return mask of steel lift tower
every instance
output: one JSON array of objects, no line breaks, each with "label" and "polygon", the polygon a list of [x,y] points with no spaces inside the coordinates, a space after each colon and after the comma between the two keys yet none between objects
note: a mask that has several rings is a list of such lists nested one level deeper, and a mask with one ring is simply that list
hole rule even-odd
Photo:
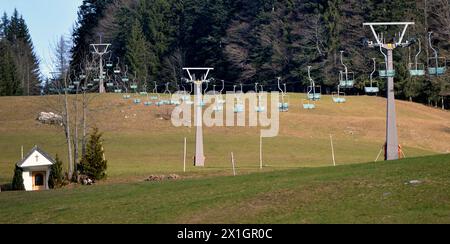
[{"label": "steel lift tower", "polygon": [[[194,102],[195,109],[194,116],[195,120],[196,134],[196,150],[194,162],[194,166],[204,167],[205,161],[203,139],[203,119],[202,106],[203,102],[202,93],[202,87],[203,83],[207,83],[211,80],[206,79],[213,68],[182,68],[188,73],[189,77],[189,82],[195,84],[195,104]],[[202,72],[203,74],[200,79],[196,79],[194,72]]]},{"label": "steel lift tower", "polygon": [[[387,77],[387,107],[386,130],[385,160],[395,160],[399,158],[399,148],[397,127],[396,120],[395,98],[394,87],[394,81],[395,73],[393,59],[393,50],[399,47],[407,47],[411,45],[412,41],[403,41],[408,27],[415,24],[414,22],[388,22],[384,23],[365,23],[362,25],[370,27],[376,41],[368,41],[364,44],[372,48],[379,47],[386,60],[386,72],[383,76]],[[390,41],[386,41],[384,35],[376,32],[375,27],[380,27],[400,26],[404,27],[401,33]],[[382,51],[386,49],[387,55]]]},{"label": "steel lift tower", "polygon": [[103,65],[103,56],[109,52],[108,50],[111,45],[110,43],[102,43],[102,37],[100,34],[100,43],[89,45],[92,47],[93,51],[93,55],[98,55],[99,57],[99,93],[104,93],[106,92],[104,84],[105,74],[104,76]]}]

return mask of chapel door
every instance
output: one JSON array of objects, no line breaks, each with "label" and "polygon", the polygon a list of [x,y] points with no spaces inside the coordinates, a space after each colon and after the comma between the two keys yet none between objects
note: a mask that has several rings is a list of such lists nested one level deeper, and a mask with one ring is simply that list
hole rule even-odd
[{"label": "chapel door", "polygon": [[33,190],[45,190],[45,179],[46,177],[45,172],[33,172],[32,174]]}]

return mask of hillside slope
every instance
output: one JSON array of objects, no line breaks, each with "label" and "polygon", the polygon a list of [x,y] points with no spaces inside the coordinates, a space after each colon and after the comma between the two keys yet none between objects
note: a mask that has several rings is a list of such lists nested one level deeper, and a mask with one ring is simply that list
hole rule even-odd
[{"label": "hillside slope", "polygon": [[[157,116],[170,108],[145,107],[141,104],[137,106],[117,95],[110,94],[102,96],[95,95],[89,113],[91,126],[97,126],[104,132],[106,156],[109,164],[108,171],[110,181],[126,181],[130,179],[141,179],[149,174],[161,172],[170,173],[182,171],[183,138],[188,137],[188,175],[219,173],[227,175],[230,171],[229,152],[234,152],[239,170],[249,172],[259,169],[259,128],[239,127],[205,128],[204,135],[205,141],[206,169],[194,169],[190,163],[194,150],[194,128],[176,128],[169,122]],[[326,166],[331,164],[331,153],[329,135],[333,135],[337,164],[369,162],[374,160],[384,142],[385,126],[385,99],[377,97],[348,97],[348,104],[334,105],[328,95],[318,102],[316,110],[306,111],[300,108],[304,94],[290,94],[291,111],[281,114],[280,136],[263,140],[264,165],[267,170],[311,166]],[[35,120],[39,112],[55,110],[55,97],[0,97],[0,183],[10,182],[14,165],[20,158],[20,148],[22,144],[27,152],[35,143],[53,155],[57,153],[65,160],[64,133],[61,128],[40,124]],[[450,113],[413,103],[397,101],[399,138],[407,157],[450,152]]]},{"label": "hillside slope", "polygon": [[450,223],[450,155],[442,155],[396,161],[331,167],[297,169],[247,175],[184,180],[172,182],[152,183],[148,182],[102,185],[44,192],[0,192],[0,223]]}]

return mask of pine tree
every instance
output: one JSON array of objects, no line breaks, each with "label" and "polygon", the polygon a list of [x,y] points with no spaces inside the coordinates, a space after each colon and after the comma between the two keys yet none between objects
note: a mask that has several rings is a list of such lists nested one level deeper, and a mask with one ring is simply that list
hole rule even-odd
[{"label": "pine tree", "polygon": [[40,94],[39,62],[36,56],[30,34],[27,26],[23,17],[19,15],[19,13],[16,8],[5,29],[5,38],[11,43],[17,75],[21,82],[21,89],[24,95],[36,95]]},{"label": "pine tree", "polygon": [[140,22],[136,19],[133,24],[130,32],[126,47],[126,52],[125,57],[131,71],[132,72],[137,74],[137,80],[141,83],[138,85],[143,86],[142,79],[148,78],[149,72],[148,66],[149,62],[155,64],[157,63],[155,54],[150,54],[149,49],[149,45],[144,36]]},{"label": "pine tree", "polygon": [[106,177],[107,162],[104,158],[104,152],[102,144],[103,140],[102,139],[102,134],[98,132],[98,128],[94,128],[94,129],[90,136],[90,139],[87,146],[85,155],[82,159],[78,168],[80,171],[80,173],[88,176],[95,180],[100,180]]},{"label": "pine tree", "polygon": [[74,67],[78,67],[78,64],[82,63],[85,57],[86,53],[89,53],[89,45],[93,43],[96,39],[98,35],[94,31],[98,24],[100,19],[103,17],[104,11],[111,3],[115,2],[115,0],[84,0],[78,11],[78,19],[75,28],[73,32],[73,38],[74,44],[72,50],[71,49],[72,54],[71,65]]},{"label": "pine tree", "polygon": [[7,27],[9,24],[9,20],[6,12],[4,12],[2,18],[0,20],[0,39],[1,39],[5,38],[6,34]]},{"label": "pine tree", "polygon": [[16,165],[14,172],[14,176],[12,182],[12,189],[18,191],[25,190],[24,184],[23,181],[23,175],[22,177],[23,170],[19,167]]},{"label": "pine tree", "polygon": [[0,96],[10,96],[21,95],[21,90],[19,78],[17,76],[17,71],[16,66],[14,60],[13,51],[9,43],[5,38],[0,41]]},{"label": "pine tree", "polygon": [[50,189],[61,187],[63,183],[63,177],[62,162],[59,158],[57,154],[55,158],[55,163],[51,166],[50,171],[50,173],[48,183]]}]

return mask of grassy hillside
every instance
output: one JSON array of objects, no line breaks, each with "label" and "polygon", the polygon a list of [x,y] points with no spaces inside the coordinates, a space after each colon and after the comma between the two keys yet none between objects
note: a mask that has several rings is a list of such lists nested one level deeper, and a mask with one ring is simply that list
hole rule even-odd
[{"label": "grassy hillside", "polygon": [[[301,104],[304,94],[290,94],[291,111],[281,114],[280,136],[263,140],[265,170],[305,167],[327,166],[331,164],[331,155],[329,135],[333,134],[336,151],[336,159],[338,164],[369,162],[374,160],[384,142],[385,126],[385,98],[363,96],[348,97],[348,104],[334,105],[329,96],[316,103],[318,109],[311,111],[301,110]],[[160,119],[158,115],[164,112],[167,108],[136,106],[114,94],[93,97],[90,115],[90,126],[96,125],[104,132],[106,156],[108,160],[109,182],[124,182],[140,180],[152,173],[178,173],[182,170],[183,138],[188,137],[188,158],[192,159],[194,151],[194,128],[176,128],[168,121]],[[14,165],[20,158],[20,146],[24,145],[26,153],[35,143],[54,156],[58,152],[62,158],[66,158],[63,132],[61,128],[39,124],[35,119],[40,111],[54,111],[57,97],[0,97],[0,184],[11,181]],[[450,113],[418,104],[398,101],[397,106],[400,143],[404,146],[404,151],[408,157],[450,152]],[[187,176],[228,174],[230,170],[229,154],[233,151],[241,172],[251,172],[259,170],[259,130],[255,128],[221,127],[223,128],[205,128],[204,134],[205,140],[206,169],[194,169],[189,161]]]},{"label": "grassy hillside", "polygon": [[[450,223],[450,154],[388,162],[348,165],[332,167],[308,168],[249,174],[240,176],[226,176],[197,179],[190,179],[171,182],[144,182],[117,184],[107,184],[44,192],[4,192],[0,194],[0,223]],[[412,180],[419,180],[420,184],[408,184]]]}]

